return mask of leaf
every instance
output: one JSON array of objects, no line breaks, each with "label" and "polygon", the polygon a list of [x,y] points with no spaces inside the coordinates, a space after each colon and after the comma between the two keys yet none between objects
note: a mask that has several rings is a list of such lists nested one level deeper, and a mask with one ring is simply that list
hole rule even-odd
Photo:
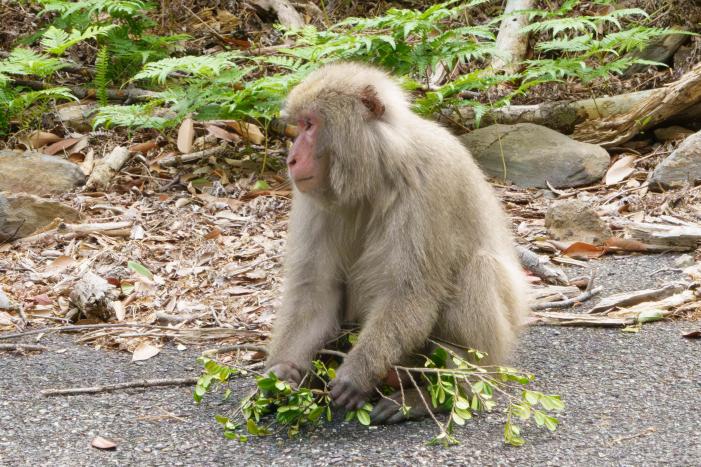
[{"label": "leaf", "polygon": [[701,330],[695,330],[697,331],[693,331],[683,334],[682,337],[690,339],[701,339]]},{"label": "leaf", "polygon": [[254,144],[260,145],[265,141],[265,137],[258,127],[255,125],[247,122],[235,121],[228,121],[227,125],[248,141]]},{"label": "leaf", "polygon": [[562,254],[576,259],[586,259],[597,258],[601,256],[605,253],[606,249],[595,245],[583,242],[575,242],[561,252]]},{"label": "leaf", "polygon": [[55,274],[63,271],[69,267],[75,264],[75,260],[68,256],[63,255],[59,256],[46,267],[45,271],[50,273]]},{"label": "leaf", "polygon": [[146,142],[138,143],[133,145],[128,148],[129,153],[140,153],[145,156],[147,152],[157,147],[157,143],[156,140],[151,140]]},{"label": "leaf", "polygon": [[605,247],[607,248],[625,251],[630,252],[644,252],[648,250],[647,245],[639,241],[631,239],[627,239],[616,237],[611,237],[604,242]]},{"label": "leaf", "polygon": [[126,310],[124,305],[123,302],[119,301],[115,301],[113,302],[112,303],[112,307],[115,313],[115,316],[118,322],[119,320],[120,322],[124,320],[126,315]]},{"label": "leaf", "polygon": [[633,173],[635,169],[636,157],[631,155],[620,157],[608,170],[605,177],[605,184],[610,185],[615,184],[623,180]]},{"label": "leaf", "polygon": [[195,134],[194,125],[194,121],[189,117],[184,119],[178,131],[177,146],[180,151],[185,154],[190,153],[192,150]]},{"label": "leaf", "polygon": [[132,362],[141,361],[147,360],[157,355],[161,350],[160,348],[149,343],[145,341],[139,344],[135,349],[132,356]]},{"label": "leaf", "polygon": [[34,131],[29,135],[28,142],[32,148],[37,149],[49,144],[59,141],[63,139],[59,136],[49,132],[39,131]]},{"label": "leaf", "polygon": [[146,267],[139,263],[133,261],[129,261],[127,265],[128,269],[129,269],[142,276],[150,280],[153,280],[153,275]]},{"label": "leaf", "polygon": [[50,155],[55,155],[61,151],[66,150],[76,144],[80,140],[77,138],[69,138],[56,142],[48,146],[43,149],[43,153]]},{"label": "leaf", "polygon": [[238,134],[230,132],[216,125],[210,124],[204,126],[208,132],[208,133],[220,139],[230,142],[237,142],[241,141],[241,137]]},{"label": "leaf", "polygon": [[660,310],[654,309],[652,310],[647,310],[643,311],[638,315],[637,319],[638,323],[643,323],[652,322],[664,319],[664,313]]},{"label": "leaf", "polygon": [[91,446],[98,449],[103,450],[112,450],[116,449],[117,445],[115,442],[97,435],[91,442]]},{"label": "leaf", "polygon": [[362,409],[361,409],[356,412],[356,416],[358,420],[362,425],[369,426],[371,422],[370,416],[368,412]]}]

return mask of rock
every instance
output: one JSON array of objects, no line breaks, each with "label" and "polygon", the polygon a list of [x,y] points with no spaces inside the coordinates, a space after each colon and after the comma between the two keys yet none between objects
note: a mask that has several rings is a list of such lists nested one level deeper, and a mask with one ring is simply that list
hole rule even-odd
[{"label": "rock", "polygon": [[596,213],[589,204],[579,200],[566,200],[554,204],[548,210],[545,216],[545,226],[548,230],[549,234],[556,240],[571,241],[579,241],[594,244],[601,244],[613,234],[608,226]]},{"label": "rock", "polygon": [[693,134],[694,131],[681,126],[669,126],[671,127],[660,128],[654,129],[654,135],[656,139],[660,142],[666,142],[684,139]]},{"label": "rock", "polygon": [[655,191],[662,191],[668,189],[678,188],[688,184],[696,184],[701,182],[701,132],[697,132],[687,138],[666,158],[655,168],[650,178],[649,183],[650,190]]},{"label": "rock", "polygon": [[61,121],[66,127],[71,128],[77,131],[82,132],[92,130],[91,119],[97,108],[96,104],[71,104],[69,105],[58,109],[58,116]]},{"label": "rock", "polygon": [[[625,57],[662,63],[666,63],[670,62],[675,53],[683,43],[687,41],[690,36],[686,34],[669,34],[652,39],[643,50],[634,50]],[[652,65],[644,64],[633,64],[625,72],[623,76],[628,77],[636,73],[641,72]]]},{"label": "rock", "polygon": [[85,176],[79,166],[56,156],[50,156],[31,151],[20,153],[8,150],[0,150],[0,191],[23,192],[39,195],[67,192],[85,183]]},{"label": "rock", "polygon": [[72,208],[56,202],[27,194],[0,194],[0,241],[25,237],[31,234],[38,229],[47,226],[56,218],[60,218],[67,222],[73,223],[80,221],[80,213]]},{"label": "rock", "polygon": [[576,141],[564,135],[546,127],[529,123],[522,123],[513,125],[497,124],[473,131],[459,138],[471,152],[482,169],[490,176],[511,181],[520,187],[546,187],[546,180],[554,187],[572,187],[590,184],[601,180],[609,166],[610,158],[606,150],[596,145]]},{"label": "rock", "polygon": [[694,257],[688,254],[684,254],[675,259],[674,263],[676,267],[683,268],[693,266],[695,263]]}]

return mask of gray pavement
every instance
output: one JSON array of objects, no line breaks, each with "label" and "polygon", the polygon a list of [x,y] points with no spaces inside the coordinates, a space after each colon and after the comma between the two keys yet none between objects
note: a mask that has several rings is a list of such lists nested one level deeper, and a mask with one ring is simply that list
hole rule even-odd
[{"label": "gray pavement", "polygon": [[[180,353],[170,344],[156,357],[140,364],[131,363],[129,354],[75,345],[73,335],[50,335],[41,340],[52,351],[22,356],[0,352],[0,466],[202,465],[477,465],[610,465],[633,466],[651,465],[700,466],[701,458],[701,340],[682,339],[681,333],[701,328],[700,322],[678,321],[646,324],[637,335],[610,329],[535,327],[528,329],[513,363],[538,375],[538,388],[562,395],[567,405],[558,431],[551,433],[532,426],[523,431],[528,444],[519,448],[502,445],[503,414],[480,415],[456,432],[462,444],[451,448],[430,447],[425,444],[436,432],[430,420],[369,429],[358,425],[339,422],[306,433],[292,441],[283,436],[253,439],[247,445],[224,439],[213,415],[225,412],[231,404],[210,396],[200,407],[193,403],[190,388],[159,388],[94,395],[42,398],[40,389],[114,383],[143,378],[180,377],[197,375],[196,357],[202,349],[190,348]],[[664,283],[673,273],[650,274],[672,263],[670,256],[648,256],[601,260],[592,264],[607,293]],[[96,434],[119,442],[116,451],[99,451],[89,445]],[[251,382],[236,383],[234,399],[245,393]]]}]

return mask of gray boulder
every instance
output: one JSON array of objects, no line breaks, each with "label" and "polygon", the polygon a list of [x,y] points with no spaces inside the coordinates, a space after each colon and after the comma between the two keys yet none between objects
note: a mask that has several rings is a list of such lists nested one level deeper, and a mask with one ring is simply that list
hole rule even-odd
[{"label": "gray boulder", "polygon": [[0,191],[17,192],[24,192],[39,195],[68,192],[85,183],[85,175],[78,166],[57,156],[51,156],[31,151],[20,153],[8,150],[0,150]]},{"label": "gray boulder", "polygon": [[47,226],[56,218],[60,218],[67,222],[72,223],[80,221],[80,213],[74,209],[63,204],[27,194],[0,194],[0,241],[25,237],[31,234],[38,229]]},{"label": "gray boulder", "polygon": [[687,138],[666,158],[657,166],[650,177],[649,186],[650,190],[655,191],[659,191],[681,187],[687,184],[695,185],[701,182],[701,132],[697,132]]},{"label": "gray boulder", "polygon": [[546,180],[554,187],[564,188],[591,184],[601,180],[609,167],[610,158],[606,150],[596,145],[579,142],[544,126],[527,123],[511,125],[497,124],[473,131],[459,138],[472,153],[480,167],[490,176],[504,180],[509,180],[520,187],[547,187]]},{"label": "gray boulder", "polygon": [[596,244],[601,244],[613,235],[608,225],[603,221],[589,204],[583,201],[573,199],[554,203],[547,211],[545,217],[545,226],[553,239],[567,241],[578,241]]}]

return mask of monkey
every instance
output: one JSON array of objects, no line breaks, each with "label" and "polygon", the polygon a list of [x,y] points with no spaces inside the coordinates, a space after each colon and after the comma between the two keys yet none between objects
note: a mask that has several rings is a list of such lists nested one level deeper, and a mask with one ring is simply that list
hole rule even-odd
[{"label": "monkey", "polygon": [[[525,276],[519,264],[505,214],[494,191],[466,148],[447,129],[412,112],[407,94],[393,78],[377,67],[342,61],[321,66],[290,91],[281,115],[299,128],[286,160],[293,188],[292,205],[289,219],[282,298],[273,326],[265,368],[284,380],[299,384],[309,368],[314,355],[339,332],[342,322],[361,323],[357,341],[330,382],[333,404],[352,411],[363,406],[375,388],[395,366],[426,346],[431,337],[456,345],[455,350],[473,348],[488,354],[480,364],[504,363],[514,346],[527,309]],[[410,413],[399,411],[400,393],[381,399],[372,410],[371,419],[374,424],[393,423],[429,414],[416,389],[403,391]]]}]

